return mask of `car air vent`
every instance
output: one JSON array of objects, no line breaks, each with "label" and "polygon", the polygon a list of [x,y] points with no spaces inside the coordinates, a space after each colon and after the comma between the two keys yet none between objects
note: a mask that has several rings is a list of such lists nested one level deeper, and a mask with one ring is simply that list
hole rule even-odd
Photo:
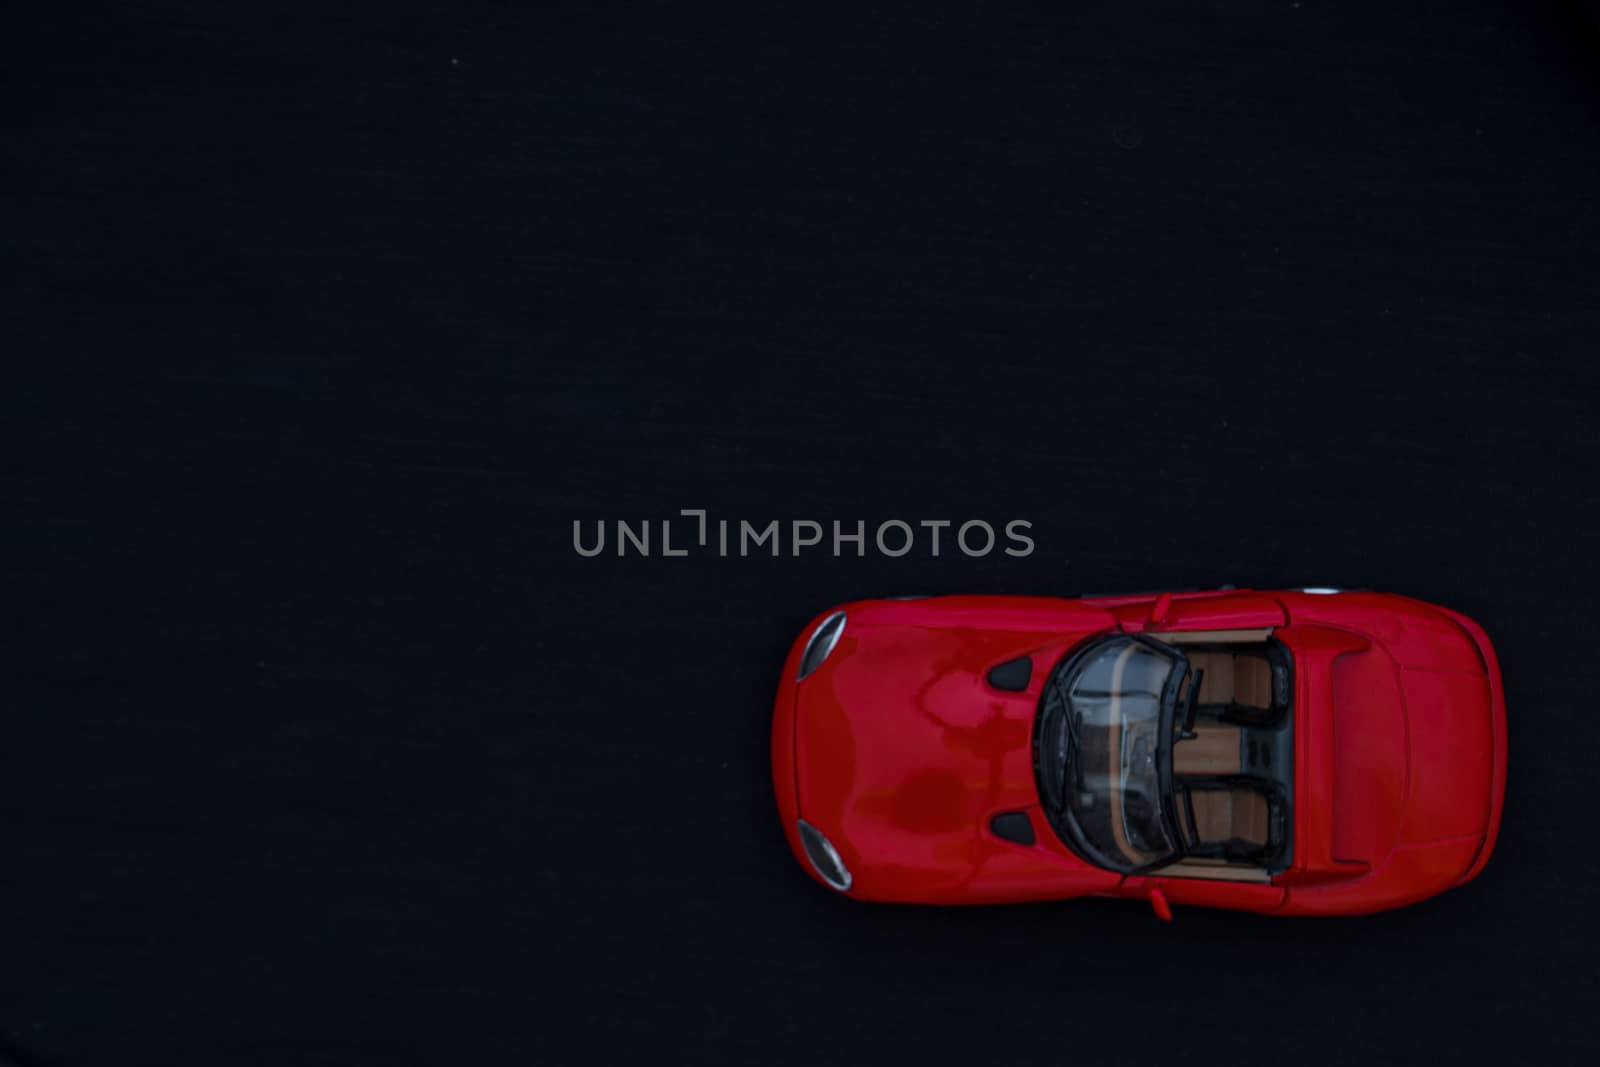
[{"label": "car air vent", "polygon": [[1032,663],[1029,657],[1023,656],[992,667],[987,675],[988,684],[995,689],[1020,692],[1027,688],[1032,675]]},{"label": "car air vent", "polygon": [[993,817],[990,824],[990,829],[996,836],[1019,845],[1032,846],[1036,840],[1032,823],[1027,814],[1019,811],[1003,813]]}]

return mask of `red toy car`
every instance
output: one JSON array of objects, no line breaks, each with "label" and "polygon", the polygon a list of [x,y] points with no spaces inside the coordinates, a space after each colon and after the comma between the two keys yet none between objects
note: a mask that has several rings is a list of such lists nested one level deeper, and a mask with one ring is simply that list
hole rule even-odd
[{"label": "red toy car", "polygon": [[1495,654],[1482,629],[1460,614],[1401,596],[1363,592],[1218,590],[1067,599],[969,596],[857,601],[821,615],[804,630],[788,656],[776,701],[772,750],[777,801],[793,851],[818,881],[857,899],[946,904],[1020,902],[1092,895],[1148,899],[1161,918],[1170,918],[1169,902],[1287,914],[1356,914],[1406,905],[1467,882],[1487,863],[1498,831],[1507,769],[1503,685]]}]

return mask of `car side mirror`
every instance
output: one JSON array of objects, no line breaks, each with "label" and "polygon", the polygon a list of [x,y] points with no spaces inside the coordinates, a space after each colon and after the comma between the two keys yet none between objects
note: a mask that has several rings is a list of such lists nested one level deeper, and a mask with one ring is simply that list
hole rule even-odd
[{"label": "car side mirror", "polygon": [[1149,891],[1148,897],[1153,911],[1159,920],[1165,922],[1172,922],[1173,914],[1167,899],[1159,888],[1152,887]]}]

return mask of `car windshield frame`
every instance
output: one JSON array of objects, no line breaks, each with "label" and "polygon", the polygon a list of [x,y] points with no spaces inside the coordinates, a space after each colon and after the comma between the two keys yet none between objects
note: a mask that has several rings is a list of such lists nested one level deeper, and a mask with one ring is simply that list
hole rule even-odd
[{"label": "car windshield frame", "polygon": [[[1172,762],[1177,698],[1189,670],[1188,658],[1175,646],[1137,634],[1115,632],[1099,636],[1063,660],[1046,682],[1037,717],[1033,748],[1035,774],[1045,814],[1054,831],[1072,851],[1097,867],[1132,875],[1181,861],[1188,848],[1187,837],[1180,828]],[[1160,665],[1167,666],[1164,677],[1151,672]]]}]

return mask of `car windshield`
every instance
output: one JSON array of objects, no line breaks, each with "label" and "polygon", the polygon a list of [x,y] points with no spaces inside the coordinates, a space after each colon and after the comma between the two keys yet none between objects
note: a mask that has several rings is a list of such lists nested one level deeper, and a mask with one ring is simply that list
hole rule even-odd
[{"label": "car windshield", "polygon": [[1157,642],[1127,634],[1105,638],[1070,658],[1054,674],[1042,698],[1034,760],[1042,796],[1052,824],[1070,847],[1092,862],[1114,871],[1129,872],[1156,867],[1177,857],[1181,849],[1168,812],[1171,780],[1171,746],[1161,741],[1171,735],[1175,697],[1186,667],[1182,654]]}]

